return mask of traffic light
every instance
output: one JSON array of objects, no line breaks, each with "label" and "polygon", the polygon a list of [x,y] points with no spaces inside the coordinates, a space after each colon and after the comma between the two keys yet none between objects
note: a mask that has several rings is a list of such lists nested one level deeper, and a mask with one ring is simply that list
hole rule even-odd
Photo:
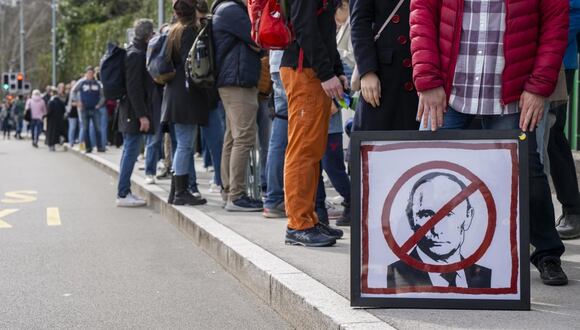
[{"label": "traffic light", "polygon": [[22,73],[18,73],[17,76],[17,89],[20,91],[22,91],[24,86],[24,81],[23,83],[24,77]]},{"label": "traffic light", "polygon": [[2,88],[4,91],[8,91],[10,87],[10,85],[9,78],[10,78],[8,73],[4,73],[3,75],[3,79]]}]

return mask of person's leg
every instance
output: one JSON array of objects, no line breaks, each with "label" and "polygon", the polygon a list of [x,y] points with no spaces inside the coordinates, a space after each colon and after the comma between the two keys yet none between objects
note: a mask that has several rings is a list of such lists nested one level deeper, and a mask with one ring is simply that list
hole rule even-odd
[{"label": "person's leg", "polygon": [[194,152],[196,144],[198,133],[198,129],[199,125],[193,125],[193,129],[192,150],[192,157],[190,158],[189,173],[189,177],[188,188],[190,192],[195,193],[193,192],[199,193],[199,192],[197,185],[197,177],[195,167],[195,160],[193,156],[194,156],[195,152]]},{"label": "person's leg", "polygon": [[94,111],[91,111],[89,117],[89,137],[91,144],[91,149],[97,146],[97,138],[95,126],[94,115]]},{"label": "person's leg", "polygon": [[231,126],[227,110],[225,110],[226,118],[226,123],[225,127],[224,140],[222,152],[221,167],[221,173],[222,183],[224,191],[224,195],[222,196],[226,202],[229,198],[230,186],[230,168],[231,152],[233,145],[233,139],[230,128]]},{"label": "person's leg", "polygon": [[164,153],[164,163],[165,167],[168,172],[171,172],[173,155],[173,150],[172,146],[171,137],[169,133],[163,133],[164,145],[164,149],[163,147]]},{"label": "person's leg", "polygon": [[230,160],[230,184],[229,195],[232,202],[246,195],[246,176],[250,152],[255,144],[256,138],[257,123],[256,119],[258,110],[257,93],[257,89],[253,88],[247,88],[230,87],[226,88],[220,88],[219,92],[227,114],[229,127],[233,141]]},{"label": "person's leg", "polygon": [[322,166],[320,166],[320,171],[319,179],[317,187],[315,203],[315,212],[318,218],[319,222],[327,224],[329,223],[329,219],[326,204],[326,194],[324,182],[322,172]]},{"label": "person's leg", "polygon": [[[529,203],[530,225],[530,242],[536,248],[532,254],[530,260],[536,267],[540,268],[545,259],[554,259],[559,260],[565,249],[563,244],[556,230],[554,223],[555,219],[549,184],[543,169],[537,149],[537,143],[535,132],[528,132],[528,144],[529,184]],[[519,121],[520,113],[509,115],[484,117],[483,123],[484,129],[519,129]]]},{"label": "person's leg", "polygon": [[158,138],[161,135],[157,134],[150,134],[146,135],[146,149],[145,156],[146,154],[145,165],[145,174],[148,176],[154,176],[156,173],[156,169],[157,163],[159,159],[159,147],[160,142]]},{"label": "person's leg", "polygon": [[207,201],[199,196],[192,195],[188,188],[191,184],[190,178],[193,159],[193,149],[196,132],[196,125],[185,125],[176,123],[174,126],[177,145],[173,163],[174,175],[174,183],[175,195],[173,201],[175,205],[198,205],[205,204]]},{"label": "person's leg", "polygon": [[343,142],[343,138],[342,133],[337,133],[335,134],[329,134],[326,152],[322,160],[322,165],[336,191],[343,197],[345,202],[350,203],[350,179],[347,173],[344,159]]},{"label": "person's leg", "polygon": [[92,147],[90,133],[90,121],[92,110],[91,110],[86,109],[82,111],[82,119],[84,132],[83,134],[85,145],[85,150],[88,152],[92,151]]},{"label": "person's leg", "polygon": [[260,167],[260,182],[262,190],[265,194],[267,187],[266,171],[267,163],[267,159],[269,143],[271,132],[272,121],[270,117],[269,102],[268,98],[265,100],[259,100],[259,107],[257,117],[258,132],[258,136],[260,147],[259,151]]},{"label": "person's leg", "polygon": [[305,230],[315,227],[319,221],[313,209],[320,175],[320,164],[326,148],[331,104],[330,98],[326,97],[319,81],[311,74],[311,70],[307,69],[302,73],[288,68],[281,68],[281,75],[288,98],[288,144],[286,152],[284,174],[285,196],[285,205],[288,218],[288,228],[292,230]]},{"label": "person's leg", "polygon": [[75,135],[77,127],[77,118],[68,118],[69,125],[68,130],[68,138],[70,146],[74,146],[75,142]]},{"label": "person's leg", "polygon": [[95,140],[94,140],[97,147],[98,151],[103,151],[106,149],[105,148],[102,144],[102,137],[101,139],[102,133],[101,128],[100,113],[98,109],[93,110],[92,121],[95,132]]},{"label": "person's leg", "polygon": [[38,119],[36,120],[35,135],[35,143],[38,144],[40,135],[41,135],[43,128],[43,120]]},{"label": "person's leg", "polygon": [[101,109],[99,109],[100,131],[101,137],[101,148],[105,149],[108,143],[108,112],[106,107],[101,107]]},{"label": "person's leg", "polygon": [[202,126],[201,131],[205,141],[206,150],[211,158],[211,162],[214,167],[214,184],[221,187],[222,186],[221,167],[222,150],[224,142],[224,135],[225,131],[222,124],[223,106],[219,101],[217,108],[211,111],[210,110],[207,126]]},{"label": "person's leg", "polygon": [[282,84],[279,73],[273,73],[272,77],[274,89],[274,97],[276,116],[272,123],[272,130],[270,139],[266,166],[267,190],[266,196],[264,204],[265,209],[274,209],[284,203],[284,159],[288,141],[288,108],[287,97]]},{"label": "person's leg", "polygon": [[124,141],[122,154],[121,158],[117,197],[120,198],[125,198],[131,191],[131,177],[139,154],[141,141],[141,134],[124,134]]}]

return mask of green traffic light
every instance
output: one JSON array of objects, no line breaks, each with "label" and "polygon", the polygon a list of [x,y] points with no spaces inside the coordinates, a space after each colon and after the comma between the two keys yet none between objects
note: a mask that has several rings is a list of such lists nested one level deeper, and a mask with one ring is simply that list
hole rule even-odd
[{"label": "green traffic light", "polygon": [[9,84],[3,84],[3,88],[4,90],[8,90],[9,88]]}]

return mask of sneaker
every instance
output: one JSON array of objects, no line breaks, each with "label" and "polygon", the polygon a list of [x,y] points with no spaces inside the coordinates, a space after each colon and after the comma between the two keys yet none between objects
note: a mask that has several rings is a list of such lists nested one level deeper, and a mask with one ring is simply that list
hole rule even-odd
[{"label": "sneaker", "polygon": [[267,208],[265,207],[262,214],[265,218],[272,218],[270,219],[277,218],[286,218],[287,216],[285,211],[285,207],[284,202],[279,203],[276,207],[271,208]]},{"label": "sneaker", "polygon": [[216,183],[211,183],[209,188],[209,192],[212,193],[220,193],[222,189],[221,186],[214,184]]},{"label": "sneaker", "polygon": [[318,222],[317,227],[319,228],[320,232],[328,236],[332,237],[336,239],[340,239],[342,238],[344,234],[342,230],[330,227],[328,224]]},{"label": "sneaker", "polygon": [[310,247],[328,247],[336,244],[336,239],[332,237],[326,235],[321,232],[319,227],[317,226],[312,228],[304,230],[293,230],[288,228],[286,231],[285,244],[290,245],[296,245]]},{"label": "sneaker", "polygon": [[106,148],[101,148],[96,150],[98,151],[96,152],[101,153],[105,153],[106,152]]},{"label": "sneaker", "polygon": [[171,175],[169,171],[165,170],[166,171],[160,172],[162,173],[158,175],[157,174],[156,179],[161,180],[166,180],[171,179]]},{"label": "sneaker", "polygon": [[561,262],[559,258],[551,257],[545,257],[540,260],[537,267],[540,273],[540,277],[545,285],[556,286],[565,285],[568,283],[568,279],[561,267]]},{"label": "sneaker", "polygon": [[138,207],[147,205],[146,201],[136,196],[131,193],[128,194],[128,195],[123,198],[119,197],[117,198],[116,203],[118,207]]},{"label": "sneaker", "polygon": [[345,205],[342,215],[340,217],[336,222],[336,226],[340,226],[349,227],[351,224],[350,210],[350,206],[349,205]]},{"label": "sneaker", "polygon": [[155,178],[155,176],[153,175],[146,175],[145,180],[146,184],[151,185],[156,183]]},{"label": "sneaker", "polygon": [[252,199],[245,195],[233,201],[229,200],[228,201],[225,207],[226,210],[232,212],[258,212],[263,210],[263,206],[261,202]]},{"label": "sneaker", "polygon": [[580,237],[580,215],[572,214],[564,214],[558,219],[556,228],[559,235],[561,239],[565,240],[570,239],[575,239]]}]

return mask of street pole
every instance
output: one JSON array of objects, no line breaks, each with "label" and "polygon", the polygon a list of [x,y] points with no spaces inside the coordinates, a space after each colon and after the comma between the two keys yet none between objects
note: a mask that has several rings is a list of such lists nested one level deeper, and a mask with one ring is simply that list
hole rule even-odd
[{"label": "street pole", "polygon": [[158,0],[158,28],[161,29],[161,27],[164,23],[164,1],[162,0]]},{"label": "street pole", "polygon": [[52,11],[52,31],[51,29],[52,35],[52,86],[56,86],[56,15],[57,5],[56,0],[52,0],[52,5],[51,3]]},{"label": "street pole", "polygon": [[19,17],[20,23],[20,71],[24,76],[26,80],[25,69],[25,60],[24,58],[25,54],[24,39],[25,35],[24,26],[24,12],[23,8],[24,8],[23,4],[24,0],[19,0],[20,11]]}]

